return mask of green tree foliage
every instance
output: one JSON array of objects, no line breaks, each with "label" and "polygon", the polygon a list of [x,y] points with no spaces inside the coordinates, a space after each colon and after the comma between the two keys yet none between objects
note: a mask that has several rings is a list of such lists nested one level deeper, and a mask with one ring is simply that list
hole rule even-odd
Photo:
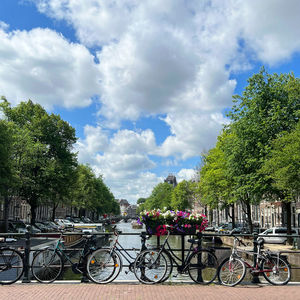
[{"label": "green tree foliage", "polygon": [[274,187],[278,189],[286,192],[287,196],[291,195],[295,199],[299,195],[300,191],[300,122],[298,122],[294,130],[290,132],[284,132],[274,141],[272,145],[272,149],[269,154],[262,167],[262,172],[268,175],[271,180]]},{"label": "green tree foliage", "polygon": [[[224,130],[219,137],[215,147],[211,149],[208,153],[202,156],[202,166],[199,172],[200,178],[199,184],[199,188],[201,199],[202,204],[206,205],[211,209],[215,208],[219,208],[223,209],[231,206],[233,211],[233,204],[235,201],[233,189],[233,179],[229,171],[229,167],[227,158],[225,150],[231,142],[233,138],[229,131]],[[234,215],[230,217],[232,217],[232,221],[234,224]]]},{"label": "green tree foliage", "polygon": [[245,204],[249,225],[252,230],[252,226],[250,204],[258,203],[264,197],[268,195],[277,196],[279,200],[283,200],[281,191],[275,189],[268,178],[259,172],[268,153],[272,146],[272,142],[282,131],[290,131],[295,125],[299,117],[300,103],[300,81],[292,74],[277,74],[269,75],[263,68],[259,73],[252,76],[248,81],[248,85],[241,96],[238,95],[234,96],[234,105],[230,114],[232,121],[230,128],[233,138],[227,151],[226,156],[228,160],[230,168],[230,173],[234,181],[235,196]]},{"label": "green tree foliage", "polygon": [[59,116],[53,114],[49,115],[41,106],[30,101],[26,102],[22,102],[17,106],[12,108],[8,102],[4,99],[1,106],[6,119],[14,124],[13,139],[14,142],[13,147],[14,151],[13,156],[14,169],[18,180],[18,195],[27,200],[31,207],[31,220],[34,224],[36,215],[36,209],[40,204],[45,203],[49,204],[49,200],[60,199],[67,195],[68,185],[71,181],[75,167],[77,163],[76,155],[72,151],[72,146],[76,142],[75,131],[67,122],[61,120]]},{"label": "green tree foliage", "polygon": [[192,183],[185,180],[183,180],[175,187],[172,193],[171,204],[172,209],[177,210],[181,210],[183,211],[187,209],[191,209],[193,204],[193,192]]},{"label": "green tree foliage", "polygon": [[12,176],[11,155],[12,157],[12,139],[11,134],[9,130],[9,126],[8,122],[4,120],[0,120],[0,195],[5,196],[3,195],[7,194],[7,190],[11,182]]},{"label": "green tree foliage", "polygon": [[86,209],[92,210],[97,217],[101,214],[106,213],[111,213],[116,215],[120,215],[120,209],[119,205],[115,199],[113,195],[108,188],[104,183],[102,177],[96,177],[94,173],[91,168],[87,165],[79,164],[77,170],[77,178],[72,195],[73,201],[73,205],[80,209],[82,215],[84,215]]},{"label": "green tree foliage", "polygon": [[144,208],[147,209],[152,209],[157,208],[162,209],[165,207],[169,209],[171,208],[171,203],[173,188],[173,186],[167,183],[159,183],[159,184],[155,186],[150,196],[146,201],[144,204]]},{"label": "green tree foliage", "polygon": [[4,229],[3,227],[4,232],[7,232],[8,226],[9,205],[10,199],[9,194],[12,187],[14,183],[13,177],[14,177],[12,162],[13,142],[11,134],[11,124],[4,120],[0,120],[0,201],[4,199]]}]

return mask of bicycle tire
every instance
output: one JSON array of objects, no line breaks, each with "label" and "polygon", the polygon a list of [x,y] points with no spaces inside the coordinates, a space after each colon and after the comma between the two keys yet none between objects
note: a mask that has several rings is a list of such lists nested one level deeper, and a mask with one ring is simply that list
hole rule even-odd
[{"label": "bicycle tire", "polygon": [[161,253],[165,258],[167,262],[167,270],[165,275],[161,281],[160,281],[161,283],[166,281],[166,280],[170,279],[173,271],[173,260],[170,254],[165,250],[164,249]]},{"label": "bicycle tire", "polygon": [[219,268],[218,275],[219,282],[223,285],[232,287],[238,285],[244,278],[246,274],[246,267],[244,263],[241,259],[228,257],[221,264]]},{"label": "bicycle tire", "polygon": [[14,249],[8,247],[4,247],[0,249],[0,284],[5,285],[11,284],[19,280],[23,274],[24,268],[23,258],[22,254],[18,251]]},{"label": "bicycle tire", "polygon": [[42,283],[51,283],[55,281],[61,274],[64,266],[63,260],[61,256],[61,254],[56,251],[48,249],[44,249],[46,250],[39,251],[34,257],[32,263],[32,274],[34,278],[38,281]]},{"label": "bicycle tire", "polygon": [[217,276],[218,272],[218,261],[216,257],[211,251],[203,249],[204,250],[201,249],[191,255],[188,261],[188,272],[191,279],[195,282],[199,284],[207,285],[214,281]]},{"label": "bicycle tire", "polygon": [[141,282],[145,284],[153,284],[161,282],[165,277],[167,270],[167,261],[164,255],[161,254],[160,250],[151,249],[153,250],[146,250],[141,252],[137,257],[134,263],[134,273],[137,279]]},{"label": "bicycle tire", "polygon": [[88,276],[92,281],[98,284],[105,284],[110,282],[114,280],[119,274],[121,270],[122,266],[122,261],[116,252],[112,252],[107,249],[99,249],[92,252],[88,258],[86,267]]},{"label": "bicycle tire", "polygon": [[[274,285],[284,285],[288,283],[290,281],[291,277],[291,270],[290,266],[287,261],[279,257],[272,256],[267,259],[268,260],[263,260],[261,266],[261,270],[271,269],[272,271],[263,272],[263,275],[266,280],[270,283]],[[278,266],[277,264],[278,261]]]}]

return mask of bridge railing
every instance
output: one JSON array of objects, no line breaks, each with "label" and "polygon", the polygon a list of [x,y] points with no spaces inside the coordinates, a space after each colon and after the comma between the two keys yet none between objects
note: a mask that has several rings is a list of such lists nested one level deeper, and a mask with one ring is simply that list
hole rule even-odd
[{"label": "bridge railing", "polygon": [[[33,234],[28,231],[25,233],[0,233],[0,238],[2,237],[6,239],[10,237],[14,237],[21,238],[22,243],[10,243],[0,242],[0,247],[5,246],[15,247],[23,253],[24,257],[24,273],[22,283],[28,283],[31,281],[30,270],[31,266],[30,259],[32,252],[40,250],[38,246],[32,247],[32,239],[44,237],[49,240],[52,239],[57,239],[60,234],[59,232],[51,233],[39,233]],[[213,241],[226,236],[233,236],[232,234],[227,234],[221,233],[221,234],[205,232],[196,234],[198,241],[198,246],[202,246],[202,241],[209,238]],[[243,237],[253,243],[253,263],[255,264],[256,260],[258,232],[254,232],[253,234],[234,234],[234,236]],[[113,232],[84,233],[80,232],[64,232],[63,236],[83,236],[90,235],[106,237],[113,235]],[[186,246],[186,236],[190,236],[190,234],[172,234],[180,237],[180,243],[181,247],[176,249],[171,250],[181,252],[181,258],[184,259],[185,253],[188,249]],[[120,235],[136,236],[140,236],[141,232],[121,232]],[[284,237],[299,238],[298,234],[289,236],[285,235],[268,235],[268,237]],[[151,246],[159,247],[164,236],[156,236],[156,245]],[[213,247],[211,244],[210,248],[221,250],[228,250],[232,248],[228,247],[220,247],[215,244]],[[259,281],[258,274],[253,273],[252,283],[258,283]],[[278,253],[283,254],[293,253],[300,254],[300,251],[285,251],[283,250]],[[80,250],[83,248],[66,247],[65,250],[76,251]],[[292,266],[292,269],[300,269],[300,266]],[[133,251],[133,248],[125,248],[126,251]],[[123,267],[129,267],[125,263]],[[84,277],[82,281],[87,281]],[[148,235],[145,231],[142,233]],[[67,264],[66,267],[70,267]]]}]

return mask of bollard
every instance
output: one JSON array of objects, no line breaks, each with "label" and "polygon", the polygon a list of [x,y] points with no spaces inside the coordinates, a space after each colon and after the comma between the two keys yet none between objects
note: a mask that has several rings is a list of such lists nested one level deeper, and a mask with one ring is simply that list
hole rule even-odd
[{"label": "bollard", "polygon": [[[197,233],[198,243],[198,248],[199,250],[202,249],[202,233],[200,232]],[[199,282],[203,282],[202,271],[202,269],[200,268],[198,268],[197,273],[197,281]],[[202,264],[202,256],[200,251],[200,254],[197,255],[197,265],[201,266]]]},{"label": "bollard", "polygon": [[85,270],[82,274],[81,283],[89,283],[90,282],[88,277],[86,273],[86,272]]},{"label": "bollard", "polygon": [[182,261],[184,261],[185,257],[185,234],[182,234],[181,237],[181,243],[182,257]]},{"label": "bollard", "polygon": [[[256,227],[253,232],[253,266],[255,267],[257,259],[257,243],[258,233]],[[259,277],[259,273],[252,273],[252,283],[260,283]]]},{"label": "bollard", "polygon": [[30,249],[30,226],[26,226],[27,232],[26,230],[25,237],[25,241],[24,258],[24,274],[23,278],[22,283],[30,283],[29,271],[30,265],[29,267]]}]

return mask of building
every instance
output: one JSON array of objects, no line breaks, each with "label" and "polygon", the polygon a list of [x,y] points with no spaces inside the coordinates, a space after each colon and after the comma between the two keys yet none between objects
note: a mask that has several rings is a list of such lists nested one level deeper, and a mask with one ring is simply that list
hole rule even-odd
[{"label": "building", "polygon": [[133,219],[136,219],[137,217],[137,211],[136,213],[137,209],[137,205],[130,205],[127,210],[127,216]]},{"label": "building", "polygon": [[122,216],[127,216],[127,210],[130,205],[128,201],[125,199],[122,199],[118,200],[120,207],[120,212]]},{"label": "building", "polygon": [[173,185],[173,187],[176,187],[177,186],[177,182],[176,178],[173,174],[169,174],[168,177],[163,181],[166,183]]}]

